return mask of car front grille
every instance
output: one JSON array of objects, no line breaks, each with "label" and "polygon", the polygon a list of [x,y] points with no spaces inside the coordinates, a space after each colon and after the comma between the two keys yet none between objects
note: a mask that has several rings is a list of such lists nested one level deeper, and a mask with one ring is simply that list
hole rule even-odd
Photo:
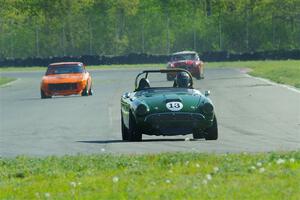
[{"label": "car front grille", "polygon": [[176,112],[172,113],[158,113],[152,114],[146,117],[144,122],[150,131],[151,134],[154,133],[154,135],[160,133],[169,135],[170,134],[181,134],[185,133],[186,134],[191,133],[193,129],[198,128],[196,129],[203,128],[204,125],[205,127],[206,121],[205,123],[205,118],[202,114],[198,113],[185,113]]},{"label": "car front grille", "polygon": [[73,90],[77,89],[77,83],[63,83],[59,84],[50,84],[48,85],[48,89],[51,91],[60,91],[69,90]]},{"label": "car front grille", "polygon": [[167,121],[169,122],[174,121],[172,122],[181,121],[200,121],[206,118],[201,114],[197,113],[177,113],[173,112],[175,113],[165,113],[153,114],[146,117],[146,121],[150,122],[158,123],[162,122],[163,123]]}]

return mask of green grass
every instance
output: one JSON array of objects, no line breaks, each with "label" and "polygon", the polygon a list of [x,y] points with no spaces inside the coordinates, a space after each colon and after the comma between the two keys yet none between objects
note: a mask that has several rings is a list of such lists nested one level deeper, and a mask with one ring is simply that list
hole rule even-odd
[{"label": "green grass", "polygon": [[[206,68],[224,67],[243,68],[250,68],[251,70],[250,75],[266,78],[278,83],[286,84],[291,85],[295,87],[300,88],[300,60],[285,60],[283,61],[247,61],[225,62],[208,62],[204,64]],[[138,64],[134,65],[112,65],[90,66],[86,67],[90,70],[113,69],[140,69],[161,68],[165,68],[167,64]],[[44,71],[47,69],[44,67],[0,67],[0,72],[9,71]]]},{"label": "green grass", "polygon": [[4,77],[0,77],[0,86],[13,81],[17,79],[14,78]]},{"label": "green grass", "polygon": [[[103,154],[99,155],[34,158],[27,157],[5,158],[0,158],[0,199],[152,199],[253,199],[300,199],[300,151],[283,153],[235,154],[221,154],[171,153],[152,155],[115,155]],[[285,162],[279,164],[280,160]]]},{"label": "green grass", "polygon": [[232,62],[221,62],[217,63],[215,62],[211,63],[207,63],[207,67],[225,67],[246,68],[244,67],[249,68],[252,70],[249,74],[254,76],[266,78],[278,83],[291,85],[295,87],[300,88],[300,60],[288,60],[286,61],[254,61]]}]

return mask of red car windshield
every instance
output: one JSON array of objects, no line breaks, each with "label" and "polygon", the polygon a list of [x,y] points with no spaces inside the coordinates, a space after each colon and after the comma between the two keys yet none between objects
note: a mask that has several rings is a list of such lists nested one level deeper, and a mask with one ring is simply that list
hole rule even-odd
[{"label": "red car windshield", "polygon": [[177,55],[172,55],[171,61],[172,59],[172,61],[185,60],[195,60],[196,56],[195,54],[175,54]]},{"label": "red car windshield", "polygon": [[61,66],[49,66],[47,70],[46,75],[61,74],[80,73],[83,73],[84,71],[83,67],[82,66],[74,65],[63,65]]}]

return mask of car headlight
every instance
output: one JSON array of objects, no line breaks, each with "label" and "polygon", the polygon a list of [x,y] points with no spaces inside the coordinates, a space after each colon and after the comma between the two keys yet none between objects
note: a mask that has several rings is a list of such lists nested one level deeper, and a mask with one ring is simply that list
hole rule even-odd
[{"label": "car headlight", "polygon": [[140,116],[143,116],[147,114],[148,111],[149,113],[149,108],[145,105],[143,104],[141,104],[137,106],[136,110],[136,114]]},{"label": "car headlight", "polygon": [[208,103],[205,103],[202,107],[203,112],[207,114],[211,114],[213,112],[213,108],[214,109],[212,104],[207,102]]}]

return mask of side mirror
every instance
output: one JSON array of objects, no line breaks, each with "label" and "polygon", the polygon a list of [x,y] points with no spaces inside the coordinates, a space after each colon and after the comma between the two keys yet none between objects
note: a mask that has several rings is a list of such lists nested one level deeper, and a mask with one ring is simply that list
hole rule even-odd
[{"label": "side mirror", "polygon": [[130,93],[129,92],[125,92],[122,96],[124,98],[129,98],[130,97]]},{"label": "side mirror", "polygon": [[206,97],[210,95],[210,90],[206,90],[204,94]]}]

